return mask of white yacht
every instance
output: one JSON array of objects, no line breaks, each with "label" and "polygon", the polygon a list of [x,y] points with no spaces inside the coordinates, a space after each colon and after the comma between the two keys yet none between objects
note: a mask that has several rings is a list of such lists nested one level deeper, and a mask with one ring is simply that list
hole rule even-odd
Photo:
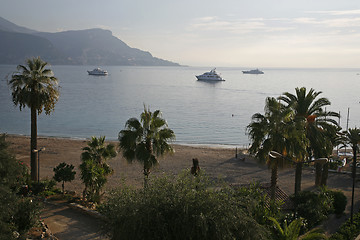
[{"label": "white yacht", "polygon": [[242,70],[243,74],[264,74],[264,72],[258,69],[253,69],[255,70],[243,71]]},{"label": "white yacht", "polygon": [[215,68],[210,71],[211,72],[206,72],[201,75],[196,76],[196,77],[198,80],[209,81],[225,81],[220,75],[220,74],[216,72],[216,68]]},{"label": "white yacht", "polygon": [[96,68],[91,71],[87,71],[89,75],[102,75],[100,76],[108,75],[108,72],[105,70],[103,70],[99,68]]}]

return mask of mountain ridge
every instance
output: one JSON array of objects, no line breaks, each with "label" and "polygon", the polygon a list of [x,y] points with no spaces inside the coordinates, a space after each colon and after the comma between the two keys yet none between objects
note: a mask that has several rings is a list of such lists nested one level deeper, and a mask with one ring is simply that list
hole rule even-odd
[{"label": "mountain ridge", "polygon": [[155,57],[149,52],[128,46],[125,42],[112,35],[111,31],[98,28],[79,30],[72,30],[52,33],[46,32],[40,32],[19,26],[5,19],[0,17],[0,64],[17,64],[24,61],[28,57],[39,56],[54,65],[116,65],[139,66],[180,66],[180,64]]}]

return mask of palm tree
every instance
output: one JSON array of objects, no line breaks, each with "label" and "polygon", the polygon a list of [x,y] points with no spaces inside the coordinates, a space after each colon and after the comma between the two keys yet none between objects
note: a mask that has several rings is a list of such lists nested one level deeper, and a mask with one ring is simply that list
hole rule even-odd
[{"label": "palm tree", "polygon": [[57,78],[54,77],[52,71],[46,67],[48,63],[41,60],[39,56],[38,58],[26,59],[26,65],[18,65],[17,68],[18,71],[13,74],[9,82],[12,92],[12,99],[15,105],[20,107],[20,111],[26,107],[30,108],[31,114],[31,141],[30,145],[31,167],[31,179],[36,182],[38,174],[36,152],[32,150],[37,150],[37,114],[40,114],[44,110],[47,115],[53,111],[59,97],[59,90]]},{"label": "palm tree", "polygon": [[359,147],[358,145],[360,142],[360,129],[356,128],[352,129],[350,128],[345,134],[345,143],[350,145],[352,149],[353,153],[353,157],[352,176],[353,180],[352,191],[351,213],[351,224],[353,221],[353,215],[354,197],[354,190],[356,179],[356,168],[357,152],[359,151]]},{"label": "palm tree", "polygon": [[280,223],[274,218],[273,217],[269,217],[269,219],[272,223],[276,232],[276,239],[283,240],[295,240],[299,239],[303,240],[312,239],[327,239],[326,235],[325,235],[323,230],[318,228],[312,229],[311,231],[307,232],[303,235],[300,236],[301,226],[302,228],[303,223],[303,219],[296,219],[294,220],[288,225],[286,221],[284,223],[284,227],[281,227]]},{"label": "palm tree", "polygon": [[[317,158],[328,157],[332,152],[334,141],[338,128],[338,123],[331,117],[339,117],[339,114],[331,111],[324,111],[323,108],[331,104],[327,98],[316,98],[323,92],[315,92],[315,90],[311,88],[307,93],[305,87],[295,89],[296,93],[295,95],[288,92],[283,93],[278,99],[286,103],[288,107],[294,111],[295,117],[295,121],[303,123],[306,136],[309,141],[308,152],[308,156],[314,155]],[[295,193],[301,190],[301,183],[302,167],[304,158],[298,158],[296,170],[295,189]],[[320,165],[316,164],[317,170],[316,185],[320,184],[321,174],[321,170]]]},{"label": "palm tree", "polygon": [[292,113],[291,109],[287,108],[276,99],[272,97],[267,97],[265,107],[265,114],[264,115],[257,113],[252,116],[252,122],[247,126],[247,130],[251,143],[249,150],[250,153],[254,154],[260,161],[267,162],[271,169],[271,199],[275,201],[275,196],[278,174],[278,167],[281,167],[284,163],[285,158],[275,158],[271,159],[268,154],[272,151],[275,151],[285,156],[286,156],[291,148],[289,144],[289,130],[291,126]]},{"label": "palm tree", "polygon": [[109,144],[105,146],[105,137],[101,137],[97,138],[93,136],[88,144],[88,146],[83,148],[83,153],[81,154],[81,158],[82,162],[80,166],[81,174],[81,178],[85,185],[85,187],[83,195],[92,201],[96,202],[100,202],[101,191],[103,187],[107,181],[107,176],[113,172],[113,169],[108,165],[106,161],[112,158],[116,157],[117,153],[113,144]]},{"label": "palm tree", "polygon": [[161,156],[168,152],[173,152],[173,148],[169,145],[168,141],[175,139],[175,134],[168,126],[165,120],[161,116],[160,110],[157,110],[153,113],[144,106],[144,111],[140,116],[140,121],[136,118],[131,118],[126,122],[125,129],[119,132],[119,146],[123,153],[124,158],[131,162],[136,160],[143,164],[144,184],[145,188],[147,185],[147,181],[151,168],[158,163],[157,157]]}]

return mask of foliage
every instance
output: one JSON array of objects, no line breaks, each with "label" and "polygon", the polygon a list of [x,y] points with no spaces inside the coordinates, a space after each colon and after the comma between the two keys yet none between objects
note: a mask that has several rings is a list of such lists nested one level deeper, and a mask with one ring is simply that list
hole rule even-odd
[{"label": "foliage", "polygon": [[15,156],[8,151],[8,144],[6,141],[6,135],[2,134],[0,137],[0,184],[5,185],[13,189],[17,192],[22,185],[26,185],[29,181],[29,177],[28,168],[24,162],[16,160]]},{"label": "foliage", "polygon": [[31,179],[35,181],[38,180],[37,171],[37,163],[36,154],[33,150],[37,149],[37,114],[41,114],[42,111],[45,110],[45,114],[49,114],[53,111],[54,107],[58,100],[59,96],[58,80],[53,76],[53,72],[46,67],[48,63],[41,60],[40,57],[25,60],[27,65],[18,65],[17,68],[18,71],[12,74],[11,79],[8,83],[11,89],[13,103],[20,108],[20,111],[26,107],[30,108],[31,116],[31,140],[30,144],[31,166]]},{"label": "foliage", "polygon": [[[300,127],[293,120],[293,111],[277,100],[277,99],[269,96],[266,100],[264,115],[257,113],[252,116],[252,122],[246,127],[251,141],[251,145],[249,149],[250,153],[255,154],[260,161],[267,161],[272,171],[271,178],[271,198],[275,199],[275,192],[277,181],[277,169],[290,161],[285,159],[301,158],[306,152],[306,141],[304,132],[302,132]],[[276,151],[284,157],[269,158],[269,153],[272,151]]]},{"label": "foliage", "polygon": [[74,171],[74,167],[71,163],[70,165],[65,163],[66,162],[63,162],[61,163],[53,169],[54,173],[55,173],[53,179],[58,182],[62,182],[62,192],[65,193],[64,187],[64,183],[66,182],[70,182],[73,180],[74,180],[76,172]]},{"label": "foliage", "polygon": [[332,204],[334,211],[334,213],[338,215],[342,214],[345,210],[347,203],[347,199],[343,192],[334,190],[325,190],[330,196],[332,199]]},{"label": "foliage", "polygon": [[326,98],[317,98],[322,92],[317,92],[312,88],[307,92],[305,87],[295,88],[296,95],[287,92],[278,98],[288,104],[288,106],[294,110],[296,121],[303,121],[305,124],[305,132],[309,142],[309,146],[316,158],[327,157],[331,155],[334,144],[333,139],[333,135],[336,135],[338,123],[332,117],[339,117],[338,113],[330,111],[324,111],[325,107],[330,105],[332,103]]},{"label": "foliage", "polygon": [[35,201],[30,198],[23,198],[18,200],[16,208],[17,207],[12,220],[16,226],[17,230],[20,234],[24,234],[28,232],[32,227],[39,223],[39,219],[40,211],[41,207],[39,202]]},{"label": "foliage", "polygon": [[352,224],[350,219],[349,219],[344,223],[341,225],[337,232],[332,235],[329,239],[332,240],[349,240],[353,239],[360,234],[360,212],[359,212],[353,216],[353,222]]},{"label": "foliage", "polygon": [[295,195],[291,196],[291,198],[294,202],[295,206],[295,216],[298,217],[304,218],[308,225],[308,229],[310,229],[317,225],[327,218],[328,214],[332,211],[332,200],[330,196],[325,192],[316,193],[308,191],[303,191]]},{"label": "foliage", "polygon": [[269,202],[266,196],[258,183],[257,183],[244,187],[230,189],[229,194],[233,195],[237,199],[242,199],[238,203],[241,208],[250,216],[254,218],[259,224],[263,225],[267,224],[269,217],[278,218],[282,217],[281,208],[282,202],[271,201]]},{"label": "foliage", "polygon": [[336,170],[338,170],[339,167],[343,165],[342,162],[339,157],[334,157],[334,155],[328,163],[329,163],[329,169]]},{"label": "foliage", "polygon": [[274,218],[270,217],[269,220],[271,221],[275,231],[275,239],[284,240],[296,240],[298,237],[300,233],[302,223],[302,219],[296,219],[293,221],[288,225],[286,221],[283,223],[284,227],[282,228],[279,222]]},{"label": "foliage", "polygon": [[266,228],[260,225],[248,214],[250,210],[243,206],[241,203],[250,201],[250,197],[245,198],[243,194],[236,194],[235,190],[222,186],[217,186],[201,173],[196,177],[187,172],[177,177],[162,177],[152,180],[149,184],[146,189],[134,189],[124,186],[120,189],[111,193],[107,201],[98,207],[99,211],[106,216],[109,222],[106,227],[112,239],[267,239],[269,236]]},{"label": "foliage", "polygon": [[140,116],[140,121],[136,118],[131,118],[126,122],[125,129],[119,132],[119,146],[122,151],[124,158],[131,162],[136,160],[143,164],[144,186],[145,186],[152,167],[158,163],[158,157],[163,155],[168,152],[173,152],[171,145],[169,145],[168,141],[175,139],[175,135],[173,131],[169,129],[165,119],[162,118],[160,110],[156,110],[155,112],[151,112],[150,109],[146,109],[144,104],[144,112]]},{"label": "foliage", "polygon": [[53,72],[49,69],[44,68],[49,64],[41,60],[40,57],[35,57],[26,60],[26,65],[18,65],[17,68],[18,72],[15,72],[11,77],[9,84],[12,90],[12,96],[14,104],[19,106],[20,110],[25,107],[29,107],[30,108],[34,107],[38,112],[40,114],[44,108],[46,114],[50,114],[51,111],[53,111],[55,105],[58,100],[59,95],[59,91],[57,79],[53,76]]},{"label": "foliage", "polygon": [[8,149],[8,145],[5,139],[5,134],[0,137],[0,214],[0,239],[14,239],[14,233],[19,233],[22,237],[30,228],[36,224],[39,217],[40,206],[38,202],[35,202],[28,198],[21,196],[20,191],[28,182],[28,170],[25,164],[15,159],[14,155],[11,154]]},{"label": "foliage", "polygon": [[31,182],[30,187],[30,189],[31,193],[37,195],[45,191],[52,191],[54,187],[56,184],[56,182],[52,179],[50,180],[46,179],[38,182]]},{"label": "foliage", "polygon": [[295,240],[300,239],[304,240],[309,239],[315,240],[314,239],[322,240],[320,239],[327,239],[326,235],[325,235],[323,230],[318,228],[312,229],[311,231],[304,233],[306,234],[301,235],[301,230],[304,225],[304,222],[302,218],[299,218],[295,219],[288,224],[286,220],[282,223],[283,227],[281,225],[278,221],[277,219],[271,217],[268,219],[272,222],[273,228],[273,237],[274,239],[285,240]]},{"label": "foliage", "polygon": [[[326,98],[317,98],[323,92],[317,92],[312,88],[307,92],[305,87],[295,89],[296,93],[295,95],[288,92],[283,93],[283,95],[278,98],[281,101],[286,103],[289,108],[293,110],[294,116],[293,120],[300,128],[305,135],[307,141],[305,145],[308,154],[295,154],[298,156],[294,159],[297,163],[295,182],[295,195],[301,190],[302,163],[306,160],[305,157],[310,157],[313,155],[317,158],[326,157],[330,156],[334,147],[339,144],[339,131],[340,127],[336,124],[338,123],[332,118],[339,117],[338,113],[330,111],[326,111],[326,106],[330,105],[330,101]],[[316,176],[315,185],[326,185],[328,166],[326,163],[323,168],[320,164],[316,164]]]},{"label": "foliage", "polygon": [[101,191],[107,181],[107,176],[111,174],[114,170],[107,164],[107,160],[116,157],[117,153],[113,144],[109,144],[105,146],[105,137],[92,137],[90,143],[89,141],[88,146],[83,148],[83,153],[81,154],[81,158],[82,162],[80,166],[81,174],[81,178],[84,184],[85,184],[84,195],[89,201],[96,202],[100,202],[101,195]]}]

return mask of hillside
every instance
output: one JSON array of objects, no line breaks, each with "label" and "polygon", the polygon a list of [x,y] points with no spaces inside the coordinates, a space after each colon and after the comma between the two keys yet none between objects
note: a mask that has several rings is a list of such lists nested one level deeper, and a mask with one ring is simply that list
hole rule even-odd
[{"label": "hillside", "polygon": [[179,64],[169,61],[154,57],[149,52],[130,47],[125,43],[113,35],[111,31],[100,29],[93,29],[72,31],[56,32],[58,33],[37,32],[33,30],[18,26],[0,17],[0,64],[18,64],[24,62],[25,59],[34,56],[39,56],[52,64],[83,65],[113,65],[148,66],[180,66]]}]

